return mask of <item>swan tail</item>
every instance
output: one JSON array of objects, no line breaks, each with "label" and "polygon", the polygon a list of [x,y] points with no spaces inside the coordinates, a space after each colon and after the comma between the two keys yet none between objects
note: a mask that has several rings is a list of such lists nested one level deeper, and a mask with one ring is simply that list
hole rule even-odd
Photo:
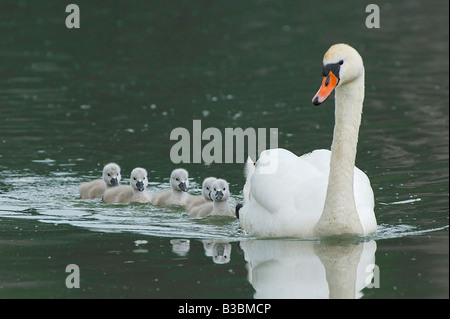
[{"label": "swan tail", "polygon": [[250,198],[250,187],[251,183],[250,182],[253,175],[255,171],[255,163],[249,156],[245,165],[244,170],[244,174],[246,178],[246,181],[243,189],[244,201],[244,205],[245,205],[249,202]]},{"label": "swan tail", "polygon": [[247,161],[244,168],[244,174],[246,178],[247,182],[250,179],[253,174],[255,170],[255,162],[251,159],[250,155],[247,159]]}]

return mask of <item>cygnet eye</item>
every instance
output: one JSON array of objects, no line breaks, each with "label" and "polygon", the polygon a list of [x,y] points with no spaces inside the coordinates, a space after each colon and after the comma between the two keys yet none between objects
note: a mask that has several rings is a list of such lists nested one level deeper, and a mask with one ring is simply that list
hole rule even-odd
[{"label": "cygnet eye", "polygon": [[225,191],[225,188],[223,188],[223,191]]},{"label": "cygnet eye", "polygon": [[143,179],[145,180],[146,178],[144,175]]},{"label": "cygnet eye", "polygon": [[209,187],[206,187],[207,190],[210,190]]},{"label": "cygnet eye", "polygon": [[108,174],[109,178],[111,176],[109,172]]},{"label": "cygnet eye", "polygon": [[179,181],[178,177],[177,179],[176,177],[176,181]]},{"label": "cygnet eye", "polygon": [[134,177],[134,180],[136,180],[136,177]]}]

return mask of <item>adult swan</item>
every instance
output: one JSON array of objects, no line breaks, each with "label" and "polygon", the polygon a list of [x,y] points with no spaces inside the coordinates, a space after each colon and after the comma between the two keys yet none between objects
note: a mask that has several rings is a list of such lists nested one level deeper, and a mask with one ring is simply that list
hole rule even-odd
[{"label": "adult swan", "polygon": [[317,150],[299,157],[286,149],[273,149],[262,152],[254,168],[252,163],[247,163],[247,181],[244,187],[244,204],[238,213],[242,229],[251,235],[267,237],[296,237],[309,238],[343,234],[353,234],[364,235],[376,232],[376,219],[374,213],[374,197],[370,182],[365,173],[355,167],[355,161],[364,95],[364,68],[362,58],[356,50],[345,44],[335,44],[324,54],[322,71],[323,79],[321,87],[312,100],[314,105],[320,105],[335,90],[335,125],[331,150]]}]

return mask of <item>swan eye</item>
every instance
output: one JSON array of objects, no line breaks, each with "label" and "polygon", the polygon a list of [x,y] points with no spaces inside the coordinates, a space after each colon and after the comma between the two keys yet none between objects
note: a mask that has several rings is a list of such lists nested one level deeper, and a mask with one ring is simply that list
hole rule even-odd
[{"label": "swan eye", "polygon": [[342,60],[340,60],[339,63],[339,65],[343,65],[344,61]]}]

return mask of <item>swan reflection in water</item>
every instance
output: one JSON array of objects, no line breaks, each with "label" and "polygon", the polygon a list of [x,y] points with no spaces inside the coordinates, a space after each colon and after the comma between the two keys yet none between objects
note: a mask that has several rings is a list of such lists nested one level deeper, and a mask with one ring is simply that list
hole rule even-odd
[{"label": "swan reflection in water", "polygon": [[355,244],[333,244],[315,241],[263,240],[250,240],[239,243],[244,253],[244,257],[248,264],[248,279],[255,290],[254,299],[277,298],[360,298],[364,295],[362,289],[372,282],[374,274],[376,244],[374,240]]}]

